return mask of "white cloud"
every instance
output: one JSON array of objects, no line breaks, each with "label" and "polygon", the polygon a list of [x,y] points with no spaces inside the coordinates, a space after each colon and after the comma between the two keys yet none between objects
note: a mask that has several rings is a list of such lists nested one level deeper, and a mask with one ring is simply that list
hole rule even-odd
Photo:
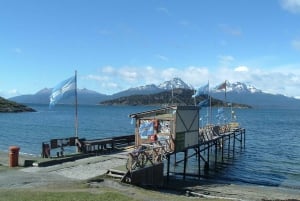
[{"label": "white cloud", "polygon": [[180,20],[179,23],[180,25],[185,26],[190,26],[191,24],[189,21],[185,20]]},{"label": "white cloud", "polygon": [[[180,77],[182,80],[196,88],[205,84],[209,81],[211,88],[225,80],[232,82],[236,82],[238,81],[251,84],[264,91],[277,94],[277,93],[292,96],[300,96],[300,93],[298,89],[300,85],[300,70],[296,70],[299,65],[293,65],[269,68],[272,70],[264,70],[256,67],[243,65],[234,67],[222,66],[216,69],[212,69],[208,67],[198,66],[187,66],[182,68],[172,67],[162,69],[159,67],[150,66],[136,67],[130,67],[128,66],[119,68],[110,66],[111,67],[104,67],[97,74],[85,76],[86,82],[91,82],[96,83],[95,86],[96,91],[103,93],[110,94],[131,88],[148,84],[158,84],[176,77]],[[222,59],[231,61],[235,59],[230,56],[226,56]]]},{"label": "white cloud", "polygon": [[18,48],[14,48],[13,51],[14,52],[18,54],[21,54],[22,53],[22,49],[17,47]]},{"label": "white cloud", "polygon": [[161,55],[156,55],[157,58],[163,61],[169,61],[168,57]]},{"label": "white cloud", "polygon": [[107,81],[108,77],[96,75],[93,75],[91,74],[86,76],[80,77],[85,80],[100,81]]},{"label": "white cloud", "polygon": [[101,71],[104,73],[110,74],[115,73],[115,69],[111,66],[106,66],[102,68],[101,67]]},{"label": "white cloud", "polygon": [[160,7],[156,9],[158,11],[163,13],[167,15],[170,15],[170,11],[166,8],[164,7]]},{"label": "white cloud", "polygon": [[11,98],[12,97],[21,95],[19,91],[16,89],[10,89],[12,90],[4,91],[0,91],[0,96],[6,98]]},{"label": "white cloud", "polygon": [[230,25],[224,24],[220,24],[219,27],[224,33],[234,36],[240,36],[242,35],[242,31],[238,28],[229,26]]},{"label": "white cloud", "polygon": [[136,69],[126,68],[127,69],[122,69],[118,72],[121,77],[122,78],[127,81],[132,82],[133,82],[137,79],[138,75],[138,73]]},{"label": "white cloud", "polygon": [[99,34],[102,35],[109,35],[112,33],[110,31],[106,29],[101,29],[103,30],[99,30]]},{"label": "white cloud", "polygon": [[244,66],[239,66],[235,68],[234,71],[239,72],[248,72],[249,71],[248,67]]},{"label": "white cloud", "polygon": [[297,14],[295,13],[300,13],[300,0],[281,0],[280,2],[283,9],[284,9],[292,13]]},{"label": "white cloud", "polygon": [[300,51],[300,40],[293,40],[291,43],[292,47],[295,48],[295,49]]},{"label": "white cloud", "polygon": [[229,55],[220,55],[222,56],[218,56],[218,59],[221,66],[227,66],[229,65],[235,60],[233,56]]}]

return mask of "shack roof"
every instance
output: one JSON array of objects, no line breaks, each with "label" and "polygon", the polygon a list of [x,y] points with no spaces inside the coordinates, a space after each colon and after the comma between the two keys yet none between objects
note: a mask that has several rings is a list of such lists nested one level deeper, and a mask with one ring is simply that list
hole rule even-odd
[{"label": "shack roof", "polygon": [[132,114],[129,115],[130,118],[140,118],[149,117],[147,118],[154,117],[152,118],[157,117],[166,114],[173,114],[174,111],[179,110],[199,110],[199,107],[197,106],[167,106],[169,107],[165,107],[153,110],[146,111]]}]

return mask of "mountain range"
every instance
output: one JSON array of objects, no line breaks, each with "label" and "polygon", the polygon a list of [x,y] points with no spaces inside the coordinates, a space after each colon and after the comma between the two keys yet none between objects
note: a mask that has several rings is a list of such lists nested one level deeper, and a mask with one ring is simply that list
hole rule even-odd
[{"label": "mountain range", "polygon": [[[217,89],[214,86],[210,91],[210,95],[216,99],[225,100],[225,97],[227,102],[232,102],[249,105],[253,107],[260,108],[300,108],[300,100],[282,95],[277,95],[266,93],[261,90],[256,88],[252,85],[248,85],[244,83],[240,82],[231,83],[226,81],[226,97],[224,89]],[[173,78],[172,80],[164,82],[158,85],[152,84],[132,88],[110,95],[102,94],[91,90],[85,89],[78,89],[78,104],[84,104],[93,105],[101,103],[105,101],[113,100],[123,98],[127,98],[134,96],[137,98],[142,98],[135,95],[148,95],[148,97],[153,96],[162,92],[167,91],[171,92],[174,89],[181,89],[194,90],[192,86],[186,83],[179,78]],[[28,103],[39,104],[49,104],[49,97],[51,93],[52,89],[45,88],[32,95],[23,95],[14,97],[9,99],[18,102],[28,104]],[[69,104],[74,103],[74,97],[70,97],[60,101],[61,104]]]},{"label": "mountain range", "polygon": [[[8,99],[10,100],[21,103],[28,104],[49,104],[49,98],[52,92],[52,88],[44,88],[34,94],[16,96]],[[89,105],[93,105],[97,104],[102,101],[107,100],[109,96],[90,90],[83,88],[85,89],[78,89],[77,93],[78,95],[78,103],[81,104]],[[71,96],[63,99],[58,102],[61,104],[73,104],[74,102],[74,97]]]}]

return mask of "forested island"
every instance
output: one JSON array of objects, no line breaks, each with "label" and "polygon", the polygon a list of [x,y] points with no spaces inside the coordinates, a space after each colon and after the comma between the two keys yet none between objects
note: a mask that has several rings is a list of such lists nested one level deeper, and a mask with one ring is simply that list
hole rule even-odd
[{"label": "forested island", "polygon": [[35,110],[25,105],[21,104],[11,101],[8,100],[1,97],[0,98],[0,113],[9,113],[26,112],[35,112]]},{"label": "forested island", "polygon": [[[145,95],[136,95],[126,96],[110,100],[108,100],[100,102],[101,105],[150,105],[154,106],[169,105],[174,105],[172,104],[179,105],[199,105],[199,103],[209,98],[208,97],[207,95],[201,96],[196,97],[196,99],[192,98],[193,93],[195,92],[193,90],[185,89],[174,89],[172,93],[172,91],[166,91],[158,93]],[[214,107],[227,107],[228,105],[229,104],[224,101],[218,99],[212,98],[211,99],[211,106]],[[232,107],[247,108],[251,108],[251,106],[245,104],[233,103],[232,102]],[[208,104],[203,104],[202,107],[208,106]]]}]

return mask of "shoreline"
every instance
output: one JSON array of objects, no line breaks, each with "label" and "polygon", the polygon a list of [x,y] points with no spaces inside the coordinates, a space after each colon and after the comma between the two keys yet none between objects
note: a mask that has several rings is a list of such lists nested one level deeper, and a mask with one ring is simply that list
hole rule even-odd
[{"label": "shoreline", "polygon": [[[28,189],[37,190],[49,186],[60,186],[69,185],[73,183],[84,183],[88,180],[105,174],[108,169],[124,165],[126,160],[126,153],[119,153],[96,156],[46,167],[18,167],[12,168],[8,167],[9,158],[8,153],[0,151],[0,190]],[[210,199],[249,200],[284,200],[291,199],[295,200],[300,199],[300,191],[297,189],[282,187],[263,186],[246,184],[239,184],[215,182],[207,180],[184,181],[181,179],[172,179],[169,184],[165,183],[163,189],[159,188],[155,189],[147,189],[151,191],[166,192],[173,194],[177,194],[180,192],[191,197],[200,197]],[[115,185],[122,186],[119,190],[126,187],[127,188],[134,189],[137,187],[131,185],[123,184],[117,181],[102,176],[105,182],[93,183],[94,186],[104,186],[112,189]],[[19,159],[19,163],[20,165],[26,160],[40,159],[36,157],[20,154]]]}]

